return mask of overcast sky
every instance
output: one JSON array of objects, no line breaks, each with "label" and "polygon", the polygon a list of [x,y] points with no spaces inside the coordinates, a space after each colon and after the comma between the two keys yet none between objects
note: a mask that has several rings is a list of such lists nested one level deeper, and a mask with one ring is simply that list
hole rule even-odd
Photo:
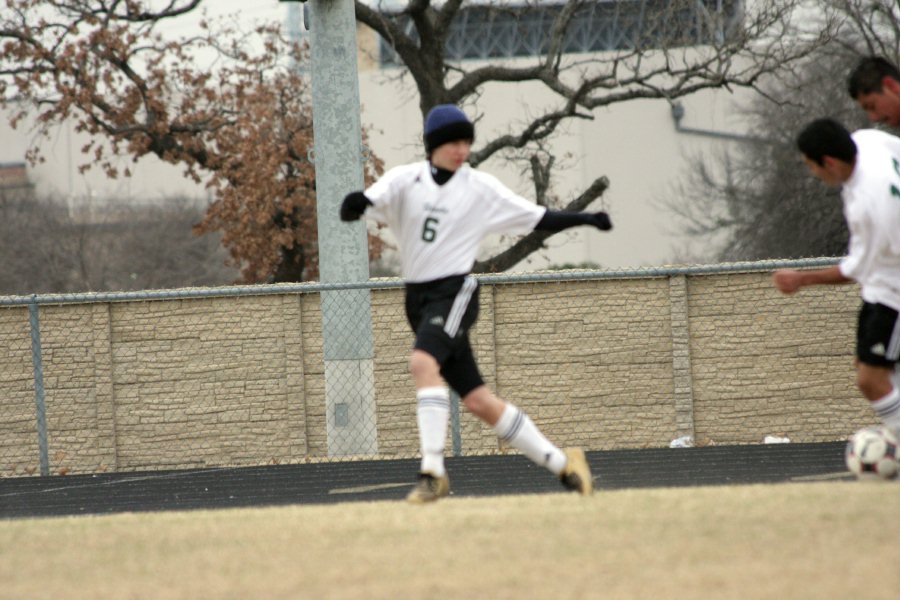
[{"label": "overcast sky", "polygon": [[[288,4],[277,0],[258,0],[252,3],[245,0],[205,0],[200,7],[188,15],[180,16],[171,20],[165,31],[173,36],[186,36],[199,32],[198,25],[205,12],[210,18],[229,18],[238,19],[246,28],[261,22],[269,22],[274,21],[283,22],[287,12]],[[156,9],[166,5],[172,0],[155,0],[151,3]]]}]

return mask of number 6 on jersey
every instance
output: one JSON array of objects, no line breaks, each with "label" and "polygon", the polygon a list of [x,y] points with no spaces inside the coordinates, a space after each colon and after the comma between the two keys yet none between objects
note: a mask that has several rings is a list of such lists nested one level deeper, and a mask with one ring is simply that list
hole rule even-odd
[{"label": "number 6 on jersey", "polygon": [[429,242],[433,242],[437,234],[436,226],[439,224],[439,220],[433,217],[427,217],[424,222],[421,239],[424,241]]}]

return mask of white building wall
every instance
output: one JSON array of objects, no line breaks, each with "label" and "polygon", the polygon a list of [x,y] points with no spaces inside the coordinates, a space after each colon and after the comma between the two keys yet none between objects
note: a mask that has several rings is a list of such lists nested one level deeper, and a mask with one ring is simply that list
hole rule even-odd
[{"label": "white building wall", "polygon": [[[672,262],[675,256],[688,249],[699,258],[712,257],[713,248],[695,247],[673,226],[672,215],[659,208],[658,201],[672,194],[674,183],[686,173],[691,155],[725,151],[727,145],[741,143],[677,132],[667,101],[636,100],[599,109],[593,121],[574,119],[562,127],[552,147],[563,170],[558,169],[552,190],[565,204],[587,187],[595,178],[604,175],[611,181],[608,191],[589,209],[609,211],[615,224],[612,232],[604,233],[582,228],[555,235],[548,242],[549,249],[535,254],[512,270],[534,270],[562,264],[595,263],[608,268],[656,266]],[[363,124],[370,129],[370,145],[388,168],[423,158],[422,121],[415,89],[409,77],[400,80],[397,69],[369,69],[359,73]],[[465,107],[471,118],[478,116],[475,148],[522,115],[535,113],[541,106],[553,106],[556,98],[538,84],[490,84],[474,108]],[[738,98],[726,91],[705,91],[680,100],[685,108],[684,127],[730,133],[743,133],[734,109]],[[535,196],[528,177],[497,158],[479,166],[491,172],[527,199]],[[493,253],[495,241],[482,251],[482,258]]]},{"label": "white building wall", "polygon": [[[92,156],[82,154],[81,149],[90,140],[87,136],[74,132],[71,123],[56,127],[48,138],[36,137],[33,128],[33,121],[25,120],[14,130],[10,127],[6,113],[0,112],[0,162],[23,162],[29,146],[38,144],[44,161],[27,167],[30,178],[38,194],[80,201],[95,198],[104,199],[152,201],[179,196],[207,198],[206,189],[184,175],[183,168],[165,162],[154,156],[147,156],[136,162],[129,156],[115,157],[112,161],[121,174],[117,179],[110,179],[98,165],[82,173],[80,167],[91,162]],[[129,168],[133,174],[129,177],[122,175]]]},{"label": "white building wall", "polygon": [[[585,188],[595,178],[604,175],[610,179],[610,188],[592,208],[609,210],[615,226],[610,234],[582,228],[551,237],[547,250],[538,252],[513,270],[533,270],[566,263],[592,263],[611,268],[655,266],[669,263],[690,244],[672,225],[672,218],[654,202],[672,193],[672,184],[685,174],[690,156],[699,153],[722,152],[730,142],[677,132],[667,102],[636,100],[597,110],[593,121],[576,119],[563,126],[553,145],[558,164],[568,168],[557,172],[553,191],[565,202]],[[130,168],[134,175],[110,181],[98,167],[81,174],[77,168],[88,159],[79,151],[86,141],[67,125],[57,129],[49,139],[40,141],[46,162],[28,168],[39,193],[50,193],[69,198],[104,197],[150,199],[181,195],[207,197],[205,188],[184,176],[182,169],[149,156],[135,163],[128,157],[118,158],[119,169]],[[360,90],[363,124],[370,132],[370,148],[385,161],[386,168],[423,158],[422,121],[416,91],[409,77],[401,78],[397,69],[382,69],[360,57]],[[502,131],[519,116],[556,103],[555,97],[537,84],[491,84],[473,109],[466,106],[468,113],[480,115],[476,132],[479,141],[488,139],[492,132]],[[706,91],[681,100],[686,110],[683,125],[690,128],[741,133],[741,124],[734,111],[737,99],[727,91]],[[34,139],[27,122],[13,131],[4,117],[0,122],[0,162],[24,161],[25,150]],[[493,173],[527,199],[534,196],[528,176],[495,158],[480,167]],[[697,258],[709,258],[713,249],[693,246],[691,250]],[[499,240],[490,240],[481,257],[495,253]]]}]

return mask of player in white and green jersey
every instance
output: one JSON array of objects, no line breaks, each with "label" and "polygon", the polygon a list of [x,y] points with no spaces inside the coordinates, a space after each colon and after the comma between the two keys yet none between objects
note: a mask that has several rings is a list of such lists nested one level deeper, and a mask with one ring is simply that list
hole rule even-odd
[{"label": "player in white and green jersey", "polygon": [[448,385],[456,391],[468,410],[494,428],[500,438],[555,474],[566,487],[590,495],[594,483],[582,449],[561,449],[549,441],[521,409],[497,397],[484,385],[467,335],[478,315],[478,283],[471,273],[481,241],[490,233],[524,234],[535,229],[558,231],[577,225],[589,225],[604,231],[612,228],[606,212],[578,213],[548,210],[515,194],[494,177],[466,165],[474,137],[474,126],[462,110],[452,105],[438,105],[430,111],[425,120],[424,136],[427,160],[391,169],[368,189],[347,194],[340,211],[343,221],[357,220],[363,215],[389,226],[398,240],[406,289],[405,310],[416,340],[408,363],[417,391],[417,417],[422,456],[418,482],[407,498],[416,503],[431,501],[449,494],[449,482],[443,462],[450,408]]},{"label": "player in white and green jersey", "polygon": [[810,171],[827,185],[841,188],[845,216],[850,234],[848,253],[836,266],[816,270],[779,270],[774,273],[774,284],[784,293],[792,293],[804,286],[822,284],[859,283],[863,301],[858,320],[856,350],[857,385],[883,423],[900,437],[900,378],[896,369],[900,358],[900,200],[900,139],[880,131],[867,129],[850,133],[839,123],[830,119],[819,119],[809,124],[798,137],[798,146]]}]

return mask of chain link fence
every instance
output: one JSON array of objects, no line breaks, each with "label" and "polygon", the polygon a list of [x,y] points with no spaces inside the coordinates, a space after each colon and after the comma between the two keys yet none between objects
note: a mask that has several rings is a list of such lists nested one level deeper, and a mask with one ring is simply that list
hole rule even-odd
[{"label": "chain link fence", "polygon": [[[418,457],[415,392],[406,366],[413,337],[404,313],[402,281],[387,278],[359,284],[289,284],[116,293],[0,297],[0,339],[6,355],[0,374],[0,476],[173,469],[363,459]],[[771,287],[768,272],[779,267],[817,267],[836,263],[834,258],[628,270],[573,271],[479,276],[481,313],[471,338],[484,378],[499,396],[523,408],[554,443],[591,449],[666,446],[675,436],[688,435],[713,442],[756,442],[783,420],[801,420],[821,398],[800,399],[773,417],[770,402],[784,397],[784,378],[802,379],[810,360],[792,358],[798,346],[814,348],[804,303],[815,302],[817,319],[830,310],[846,327],[823,352],[841,358],[850,351],[856,293],[820,290],[799,301],[781,296]],[[857,405],[852,385],[833,361],[815,368],[808,378],[827,388],[833,415],[810,436],[839,437],[848,425],[866,417]],[[507,452],[490,427],[471,416],[454,397],[447,454],[459,455]],[[780,349],[765,338],[767,331],[784,337],[786,327],[791,338]],[[722,345],[725,330],[741,347]]]}]

